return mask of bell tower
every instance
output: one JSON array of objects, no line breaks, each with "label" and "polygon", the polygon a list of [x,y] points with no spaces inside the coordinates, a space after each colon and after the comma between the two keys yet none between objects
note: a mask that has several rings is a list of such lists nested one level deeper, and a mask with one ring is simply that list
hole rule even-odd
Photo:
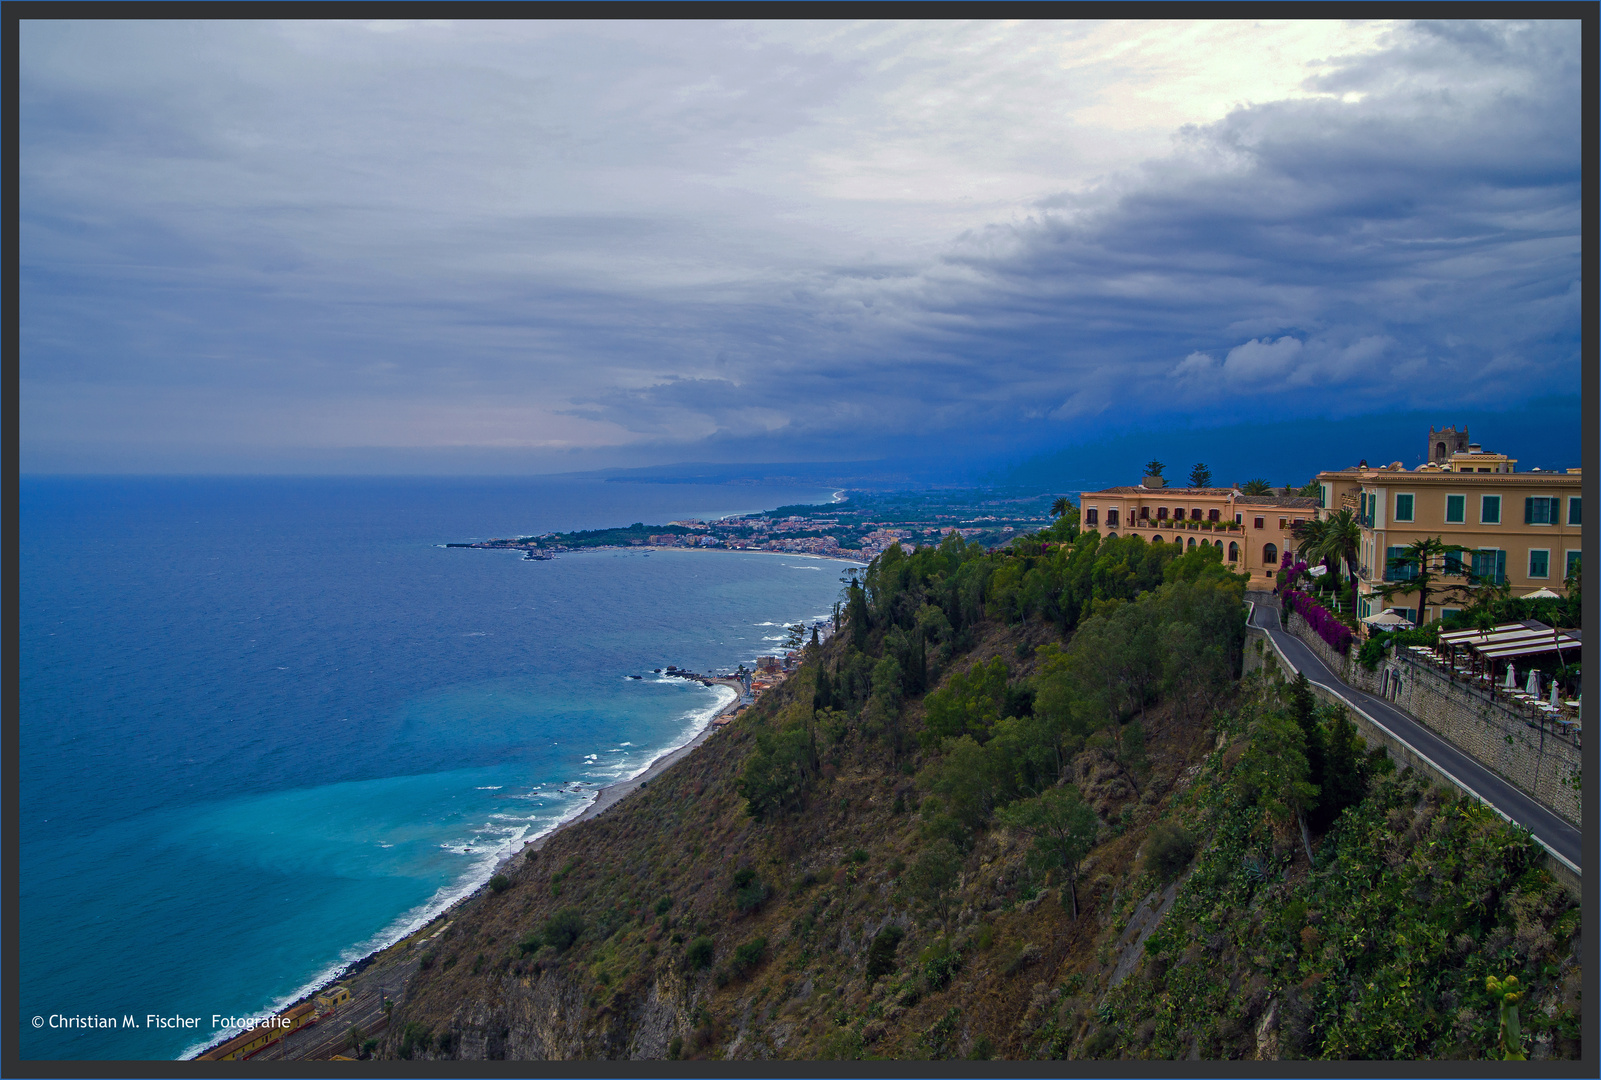
[{"label": "bell tower", "polygon": [[1453,454],[1468,452],[1469,434],[1466,428],[1459,432],[1453,426],[1437,431],[1431,426],[1429,430],[1427,460],[1438,465],[1445,465]]}]

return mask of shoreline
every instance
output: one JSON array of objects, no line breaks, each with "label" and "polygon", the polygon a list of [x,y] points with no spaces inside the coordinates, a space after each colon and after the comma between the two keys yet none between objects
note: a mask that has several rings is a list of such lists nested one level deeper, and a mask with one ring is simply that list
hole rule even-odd
[{"label": "shoreline", "polygon": [[[559,822],[547,831],[509,851],[497,860],[486,878],[433,915],[398,938],[345,963],[336,972],[303,991],[292,1001],[272,1009],[271,1015],[281,1015],[284,1011],[311,999],[331,986],[358,976],[377,958],[443,922],[447,923],[461,905],[479,896],[489,887],[488,882],[516,859],[543,848],[550,838],[573,825],[599,816],[686,757],[718,731],[718,721],[730,716],[745,703],[742,694],[735,690],[733,697],[708,715],[704,724],[689,740],[661,754],[635,776],[610,783],[596,789],[593,799],[582,811]],[[178,1060],[192,1060],[240,1033],[230,1032],[196,1047],[188,1048]],[[719,681],[707,685],[733,687]]]},{"label": "shoreline", "polygon": [[[704,725],[686,742],[661,754],[635,776],[610,783],[597,789],[593,801],[579,813],[558,823],[547,831],[528,841],[499,860],[491,874],[498,873],[515,859],[529,852],[542,850],[548,840],[564,829],[583,821],[597,817],[637,789],[657,777],[716,733],[719,719],[738,710],[742,695],[736,691],[733,698],[709,715]],[[478,894],[487,885],[481,885],[478,889],[459,900],[458,904]],[[441,918],[457,905],[453,904],[435,918]]]}]

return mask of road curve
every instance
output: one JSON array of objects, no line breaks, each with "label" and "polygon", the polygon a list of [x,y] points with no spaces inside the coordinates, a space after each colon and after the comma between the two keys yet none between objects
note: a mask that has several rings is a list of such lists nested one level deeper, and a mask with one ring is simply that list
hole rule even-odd
[{"label": "road curve", "polygon": [[1305,643],[1281,627],[1278,609],[1259,602],[1252,606],[1250,625],[1267,632],[1284,656],[1311,681],[1338,692],[1477,793],[1485,801],[1531,833],[1574,866],[1582,869],[1582,831],[1393,705],[1342,682]]}]

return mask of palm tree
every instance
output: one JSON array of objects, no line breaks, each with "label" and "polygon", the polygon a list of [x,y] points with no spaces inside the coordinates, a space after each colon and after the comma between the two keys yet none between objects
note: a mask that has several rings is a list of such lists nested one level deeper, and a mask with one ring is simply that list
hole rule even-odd
[{"label": "palm tree", "polygon": [[[1416,590],[1419,594],[1418,621],[1421,625],[1424,611],[1428,607],[1432,585],[1436,578],[1448,573],[1450,563],[1449,556],[1458,556],[1470,550],[1460,545],[1446,544],[1441,537],[1425,537],[1414,541],[1404,548],[1401,554],[1388,560],[1388,569],[1392,571],[1412,571],[1399,581],[1388,583],[1380,590],[1386,602],[1396,593],[1408,593]],[[1449,584],[1444,587],[1444,592],[1458,591],[1459,596],[1468,586],[1468,582]],[[1463,571],[1458,558],[1455,572],[1448,576],[1459,576]],[[1435,570],[1434,566],[1442,563],[1441,569]]]},{"label": "palm tree", "polygon": [[1361,523],[1355,512],[1348,508],[1342,508],[1321,521],[1321,540],[1311,554],[1318,558],[1344,561],[1350,579],[1351,609],[1354,616],[1356,609],[1358,563],[1362,533]]},{"label": "palm tree", "polygon": [[1272,494],[1272,486],[1266,478],[1253,478],[1245,483],[1241,489],[1242,494],[1259,496]]},{"label": "palm tree", "polygon": [[1051,512],[1052,516],[1058,519],[1066,515],[1073,505],[1069,497],[1064,495],[1055,499],[1051,506]]}]

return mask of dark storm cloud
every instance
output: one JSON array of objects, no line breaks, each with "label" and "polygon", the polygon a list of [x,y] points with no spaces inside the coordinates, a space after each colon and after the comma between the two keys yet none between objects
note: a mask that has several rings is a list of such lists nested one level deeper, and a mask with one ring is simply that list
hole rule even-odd
[{"label": "dark storm cloud", "polygon": [[[808,457],[1046,445],[1105,429],[1185,418],[1242,419],[1270,410],[1334,416],[1424,405],[1512,403],[1577,388],[1579,330],[1579,39],[1576,23],[1419,25],[1397,29],[1381,48],[1325,61],[1304,86],[1314,95],[1247,106],[1178,133],[1167,152],[1049,195],[937,244],[900,203],[818,194],[841,144],[870,155],[878,137],[853,94],[916,64],[763,41],[730,27],[570,26],[485,30],[444,59],[427,29],[386,41],[346,28],[179,27],[187,67],[163,75],[175,44],[147,26],[76,52],[45,31],[25,41],[22,186],[24,447],[165,437],[199,409],[267,455],[279,443],[499,445],[630,446],[633,458]],[[937,187],[938,161],[918,174]]]}]

